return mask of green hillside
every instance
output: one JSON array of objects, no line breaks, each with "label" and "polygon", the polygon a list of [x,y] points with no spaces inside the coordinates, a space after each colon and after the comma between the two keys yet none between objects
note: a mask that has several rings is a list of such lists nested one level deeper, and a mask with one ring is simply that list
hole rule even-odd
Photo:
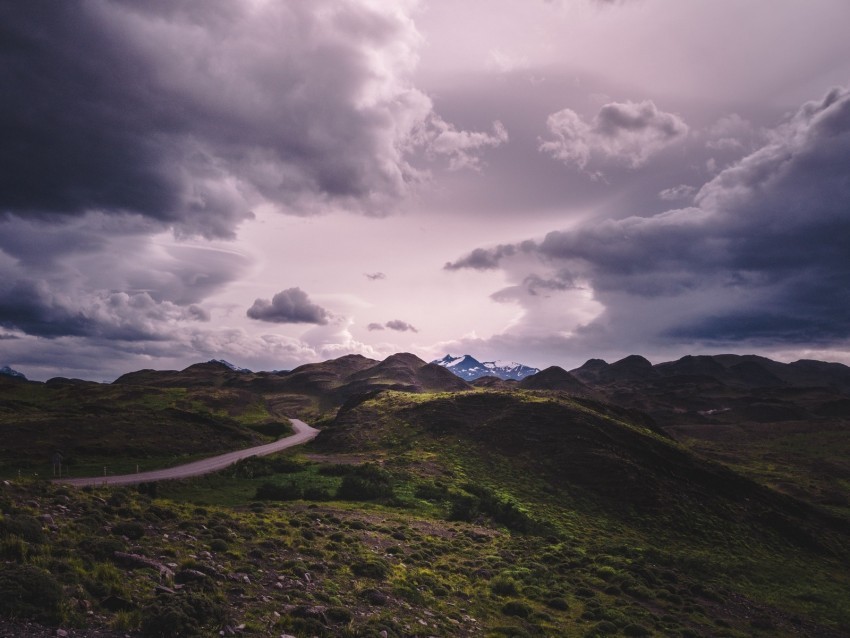
[{"label": "green hillside", "polygon": [[[42,445],[54,447],[87,420],[103,424],[82,440],[101,442],[115,456],[137,453],[130,445],[161,454],[191,453],[248,440],[279,416],[276,401],[301,401],[322,416],[322,433],[310,445],[275,456],[246,460],[222,472],[190,480],[125,488],[76,490],[29,476],[0,483],[0,634],[53,636],[58,626],[81,636],[376,636],[616,636],[837,637],[850,635],[850,526],[839,508],[823,503],[807,485],[791,488],[805,473],[786,470],[782,490],[774,488],[757,459],[790,446],[788,436],[715,437],[713,446],[633,409],[634,390],[624,406],[598,398],[599,389],[563,390],[572,380],[557,369],[523,389],[499,384],[490,389],[460,385],[410,355],[397,355],[381,365],[362,358],[343,358],[290,373],[243,373],[205,365],[176,373],[136,372],[111,385],[9,382],[1,386],[4,427],[40,433]],[[847,432],[810,422],[811,441],[830,436],[838,457]],[[640,360],[623,367],[633,380],[647,373]],[[43,634],[22,633],[26,618],[45,627]],[[733,441],[746,441],[750,451],[734,453]]]}]

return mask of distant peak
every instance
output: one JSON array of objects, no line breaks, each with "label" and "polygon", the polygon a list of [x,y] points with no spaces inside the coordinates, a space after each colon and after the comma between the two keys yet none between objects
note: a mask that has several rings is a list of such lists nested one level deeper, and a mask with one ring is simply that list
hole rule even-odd
[{"label": "distant peak", "polygon": [[538,372],[540,370],[516,362],[504,360],[497,360],[485,362],[481,362],[468,354],[457,356],[448,353],[445,357],[431,362],[449,370],[457,376],[470,381],[486,376],[492,376],[507,380],[520,380]]},{"label": "distant peak", "polygon": [[216,364],[227,368],[235,372],[239,372],[250,373],[251,371],[246,368],[241,368],[223,359],[212,359],[206,363],[212,364]]},{"label": "distant peak", "polygon": [[23,380],[27,380],[25,375],[15,370],[8,366],[3,366],[0,370],[0,375],[8,376],[11,377]]},{"label": "distant peak", "polygon": [[414,354],[405,352],[393,354],[384,359],[384,363],[397,362],[402,362],[411,365],[409,364],[425,365],[426,362]]}]

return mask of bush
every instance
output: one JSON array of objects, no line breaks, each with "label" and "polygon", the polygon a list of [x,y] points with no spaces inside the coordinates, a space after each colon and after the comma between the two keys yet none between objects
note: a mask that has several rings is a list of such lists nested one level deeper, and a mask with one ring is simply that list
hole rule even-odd
[{"label": "bush", "polygon": [[617,626],[613,623],[609,621],[601,621],[592,628],[589,631],[586,635],[589,636],[596,636],[616,634],[618,630]]},{"label": "bush", "polygon": [[512,600],[507,602],[503,605],[501,610],[504,615],[513,616],[524,618],[528,618],[533,612],[532,608],[527,604],[521,601]]},{"label": "bush", "polygon": [[331,607],[326,610],[325,615],[330,622],[334,624],[348,624],[353,618],[353,614],[349,609],[342,607]]},{"label": "bush", "polygon": [[337,498],[341,500],[356,501],[367,501],[393,497],[394,493],[392,487],[389,482],[385,482],[352,474],[344,476],[340,486],[337,491]]},{"label": "bush", "polygon": [[385,579],[389,571],[389,565],[383,560],[372,558],[355,561],[351,566],[352,572],[357,576],[380,580]]},{"label": "bush", "polygon": [[228,617],[227,605],[221,600],[199,592],[188,592],[188,593],[155,598],[153,602],[142,610],[141,633],[148,638],[176,638],[186,636],[210,635],[210,631],[225,625]]},{"label": "bush", "polygon": [[625,636],[640,637],[647,636],[651,635],[651,631],[645,627],[639,624],[633,623],[627,625],[623,628],[623,632]]},{"label": "bush", "polygon": [[546,601],[545,605],[551,609],[561,611],[569,611],[569,605],[566,599],[557,597],[556,598],[552,598]]},{"label": "bush", "polygon": [[217,552],[223,552],[227,551],[229,547],[227,542],[223,539],[219,538],[214,538],[210,543],[210,550]]},{"label": "bush", "polygon": [[252,430],[257,432],[265,436],[279,437],[293,433],[292,426],[286,422],[273,422],[275,421],[258,424],[254,424],[247,426]]},{"label": "bush", "polygon": [[28,514],[7,515],[0,520],[0,537],[16,536],[21,538],[29,543],[35,544],[39,544],[43,543],[45,539],[41,524],[38,520]]},{"label": "bush", "polygon": [[257,488],[254,498],[257,500],[266,500],[289,501],[302,499],[303,494],[301,488],[293,483],[287,483],[282,485],[266,482]]},{"label": "bush", "polygon": [[304,489],[303,496],[304,500],[324,502],[332,500],[332,494],[325,489],[317,487],[309,487]]},{"label": "bush", "polygon": [[140,523],[132,521],[116,523],[112,528],[111,533],[116,536],[123,536],[131,540],[137,540],[141,538],[145,535],[145,529]]},{"label": "bush", "polygon": [[0,539],[0,559],[23,563],[28,555],[30,551],[29,545],[24,540],[17,536],[11,535]]},{"label": "bush", "polygon": [[448,490],[445,485],[434,482],[426,482],[418,484],[415,490],[414,497],[430,501],[440,501],[446,499],[448,496]]},{"label": "bush", "polygon": [[514,596],[518,594],[518,588],[515,580],[505,575],[498,575],[490,583],[490,589],[494,594],[502,596]]},{"label": "bush", "polygon": [[6,565],[0,573],[0,615],[16,618],[20,617],[49,622],[59,621],[62,587],[49,572],[30,566]]}]

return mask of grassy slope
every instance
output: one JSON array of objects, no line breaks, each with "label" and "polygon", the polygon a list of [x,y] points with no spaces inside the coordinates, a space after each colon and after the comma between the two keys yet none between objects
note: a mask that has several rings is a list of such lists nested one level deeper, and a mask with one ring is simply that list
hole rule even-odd
[{"label": "grassy slope", "polygon": [[0,475],[10,476],[52,473],[50,459],[57,449],[63,455],[65,468],[74,475],[99,474],[105,465],[110,473],[160,467],[199,457],[266,442],[268,438],[261,435],[270,424],[286,421],[272,413],[263,397],[245,391],[225,388],[163,388],[86,383],[35,383],[7,382],[0,385]]},{"label": "grassy slope", "polygon": [[[661,636],[840,636],[849,634],[847,534],[840,524],[797,502],[774,494],[718,466],[704,463],[674,442],[644,426],[631,424],[620,410],[600,412],[591,405],[540,393],[468,393],[419,395],[388,392],[343,412],[317,441],[286,464],[269,459],[201,479],[159,486],[157,499],[128,490],[78,492],[34,484],[10,484],[1,491],[0,556],[11,574],[27,565],[49,570],[66,592],[48,621],[137,629],[163,613],[159,605],[181,601],[196,609],[211,603],[225,625],[244,623],[246,635],[353,636],[518,636],[654,635]],[[151,569],[128,569],[91,544],[105,527],[114,529],[121,521],[140,521],[144,532],[137,540],[114,536],[124,549],[208,574],[208,578],[173,595],[153,596],[159,576]],[[393,484],[394,497],[369,502],[326,500],[341,484],[347,467],[371,459],[378,461]],[[256,503],[253,493],[265,483],[324,489],[323,500]],[[51,514],[53,529],[42,540],[22,540],[10,522]],[[120,613],[107,610],[108,595],[135,602]],[[199,630],[205,636],[219,628],[210,625]]]}]

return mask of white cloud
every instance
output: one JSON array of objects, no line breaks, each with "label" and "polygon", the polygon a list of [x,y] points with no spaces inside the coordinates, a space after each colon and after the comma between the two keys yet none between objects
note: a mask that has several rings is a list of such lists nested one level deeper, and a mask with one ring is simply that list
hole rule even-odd
[{"label": "white cloud", "polygon": [[659,110],[651,100],[641,102],[609,103],[603,106],[590,123],[585,122],[575,111],[567,108],[550,115],[547,120],[550,139],[541,141],[539,149],[567,165],[573,165],[583,170],[593,163],[603,167],[610,164],[621,164],[633,169],[642,166],[655,154],[683,138],[688,132],[688,127],[679,116]]}]

